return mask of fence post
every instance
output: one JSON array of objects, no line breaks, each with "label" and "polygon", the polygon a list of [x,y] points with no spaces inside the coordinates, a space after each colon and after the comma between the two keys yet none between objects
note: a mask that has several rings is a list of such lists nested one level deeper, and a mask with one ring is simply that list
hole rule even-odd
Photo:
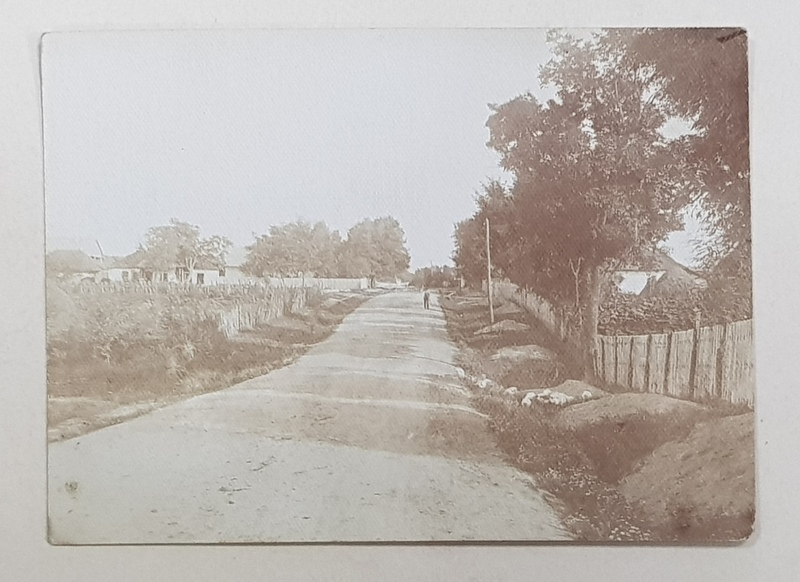
[{"label": "fence post", "polygon": [[714,396],[718,398],[722,398],[724,391],[725,375],[724,371],[725,365],[725,358],[728,347],[728,329],[730,324],[727,323],[722,326],[722,336],[717,350],[716,359],[716,370],[715,379]]},{"label": "fence post", "polygon": [[672,391],[670,385],[671,375],[670,370],[672,354],[673,332],[669,332],[667,335],[667,344],[665,362],[665,374],[663,392],[668,395],[671,395]]},{"label": "fence post", "polygon": [[605,352],[606,348],[606,342],[602,336],[598,336],[598,340],[600,344],[601,348],[601,358],[600,363],[601,363],[600,367],[602,370],[602,379],[604,383],[608,383],[608,380],[606,372],[606,368],[605,364],[606,358]]},{"label": "fence post", "polygon": [[651,368],[652,346],[653,338],[653,334],[647,334],[646,349],[645,369],[644,378],[644,391],[650,394]]},{"label": "fence post", "polygon": [[689,384],[689,388],[690,398],[694,400],[696,396],[696,374],[700,337],[700,313],[696,308],[695,313],[695,317],[694,328],[692,336],[692,349],[690,361]]},{"label": "fence post", "polygon": [[627,387],[633,391],[634,365],[634,336],[629,336],[629,343],[628,370]]}]

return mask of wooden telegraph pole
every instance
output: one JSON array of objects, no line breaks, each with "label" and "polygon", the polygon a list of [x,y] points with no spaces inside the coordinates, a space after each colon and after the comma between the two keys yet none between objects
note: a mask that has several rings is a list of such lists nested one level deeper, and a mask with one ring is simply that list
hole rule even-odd
[{"label": "wooden telegraph pole", "polygon": [[490,239],[489,220],[487,217],[485,222],[486,228],[486,241],[487,263],[487,282],[488,300],[490,316],[490,323],[494,324],[495,320],[494,316],[493,301],[493,294],[492,275],[491,262]]}]

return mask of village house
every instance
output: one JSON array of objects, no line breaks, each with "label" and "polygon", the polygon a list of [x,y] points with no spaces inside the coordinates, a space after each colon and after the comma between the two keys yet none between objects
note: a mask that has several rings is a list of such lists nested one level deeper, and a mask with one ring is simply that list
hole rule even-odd
[{"label": "village house", "polygon": [[[185,266],[175,266],[166,270],[153,269],[146,261],[140,249],[124,257],[103,256],[99,243],[85,239],[58,239],[53,243],[48,243],[49,252],[47,256],[48,273],[70,282],[123,283],[145,282],[150,283],[190,283],[201,286],[256,284],[264,280],[245,273],[244,266],[247,255],[246,248],[234,247],[227,254],[225,267],[221,268],[209,265],[199,264],[190,272]],[[58,248],[50,249],[51,244]]]},{"label": "village house", "polygon": [[47,274],[69,283],[79,283],[85,281],[94,281],[97,275],[101,270],[101,266],[99,262],[91,258],[84,252],[80,250],[53,250],[46,255],[45,266]]},{"label": "village house", "polygon": [[612,279],[618,291],[623,294],[642,296],[664,295],[686,290],[706,288],[707,283],[704,277],[677,262],[662,251],[651,251],[627,262],[613,273]]}]

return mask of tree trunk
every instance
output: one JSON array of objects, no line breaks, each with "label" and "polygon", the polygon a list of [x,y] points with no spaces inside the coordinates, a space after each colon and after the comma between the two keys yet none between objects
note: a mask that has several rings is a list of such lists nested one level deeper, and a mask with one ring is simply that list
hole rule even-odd
[{"label": "tree trunk", "polygon": [[584,381],[591,384],[596,382],[597,378],[596,369],[597,331],[599,316],[599,307],[602,284],[602,271],[600,267],[585,268],[585,290],[582,296],[582,313],[583,327],[581,336],[582,342],[580,353],[582,360],[583,373]]}]

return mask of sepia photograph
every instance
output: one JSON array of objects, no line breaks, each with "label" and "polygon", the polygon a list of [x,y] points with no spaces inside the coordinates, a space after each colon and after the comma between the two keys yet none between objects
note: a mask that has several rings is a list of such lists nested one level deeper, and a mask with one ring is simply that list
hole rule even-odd
[{"label": "sepia photograph", "polygon": [[47,33],[41,43],[46,251],[47,457],[47,532],[53,545],[553,542],[621,544],[727,544],[748,539],[756,524],[755,394],[750,170],[748,35],[742,28],[494,29],[353,29]]}]

